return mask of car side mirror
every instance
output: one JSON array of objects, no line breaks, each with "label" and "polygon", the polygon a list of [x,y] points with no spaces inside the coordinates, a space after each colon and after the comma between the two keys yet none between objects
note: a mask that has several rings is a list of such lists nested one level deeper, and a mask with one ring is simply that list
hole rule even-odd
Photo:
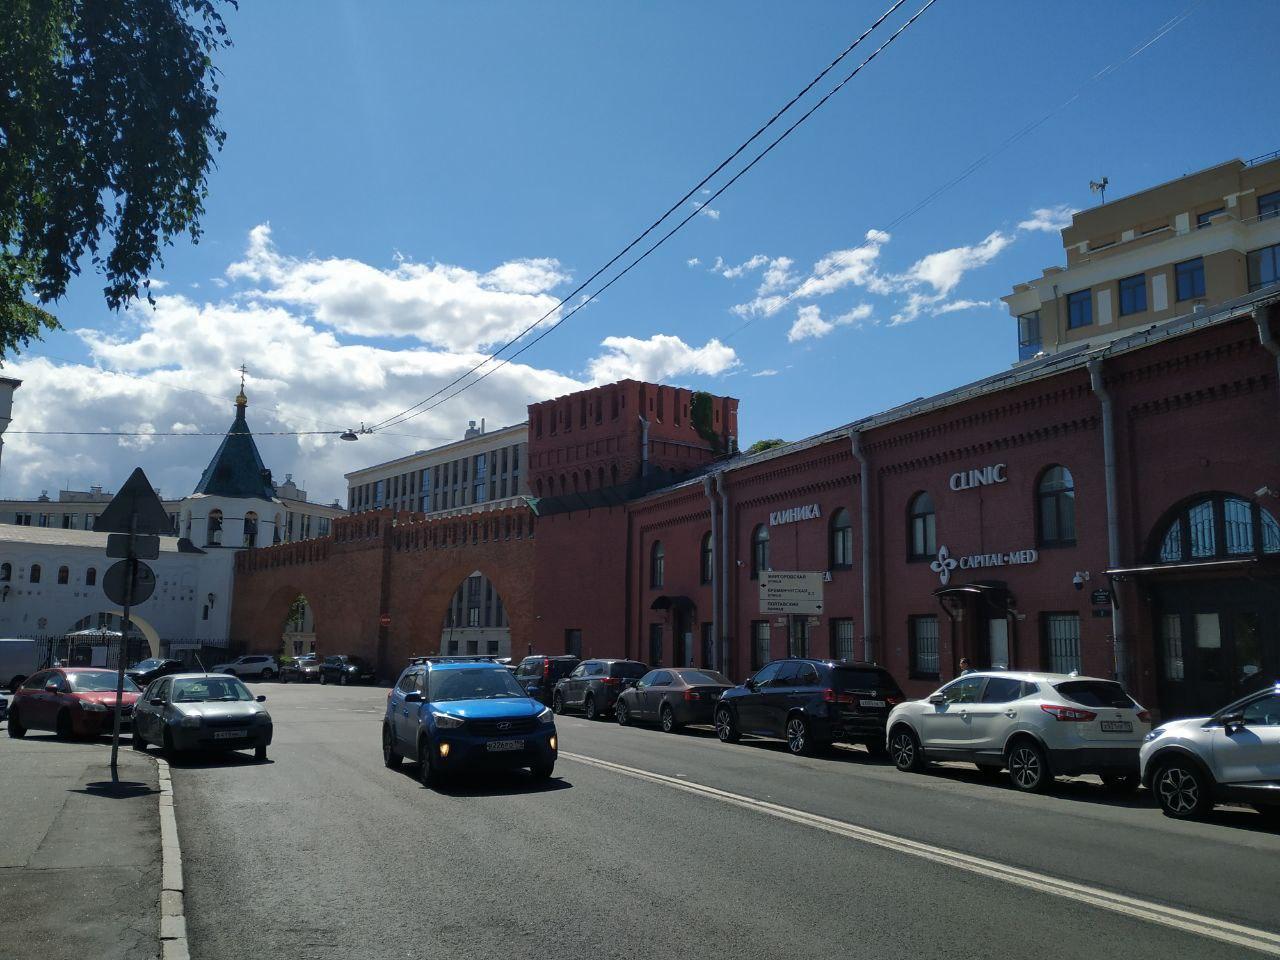
[{"label": "car side mirror", "polygon": [[421,693],[417,691],[407,692],[404,698],[404,702],[409,703],[418,702],[422,702],[423,698]]},{"label": "car side mirror", "polygon": [[148,700],[150,705],[158,707],[163,706],[165,702],[163,698],[159,697],[153,697]]},{"label": "car side mirror", "polygon": [[1244,721],[1244,713],[1242,711],[1222,716],[1222,721],[1225,731],[1229,735],[1243,729],[1246,725]]},{"label": "car side mirror", "polygon": [[935,693],[929,697],[928,701],[930,704],[939,705],[946,703],[946,697],[940,693]]},{"label": "car side mirror", "polygon": [[267,698],[265,695],[259,695],[255,698],[257,702],[265,702]]},{"label": "car side mirror", "polygon": [[754,692],[758,689],[758,683],[753,679],[748,679],[744,682],[743,686],[747,689]]}]

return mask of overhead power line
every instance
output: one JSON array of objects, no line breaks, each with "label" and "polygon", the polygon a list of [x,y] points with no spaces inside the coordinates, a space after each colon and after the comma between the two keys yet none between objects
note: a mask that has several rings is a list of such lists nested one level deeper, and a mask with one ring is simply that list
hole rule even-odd
[{"label": "overhead power line", "polygon": [[[601,287],[584,298],[569,311],[541,331],[538,335],[482,374],[439,400],[435,400],[448,386],[399,416],[372,428],[376,431],[381,426],[394,426],[433,410],[486,379],[539,342],[627,274],[678,232],[699,213],[702,207],[713,202],[749,171],[845,86],[922,16],[938,0],[928,0],[879,45],[873,52],[772,141],[727,181],[711,194],[699,207],[688,214]],[[902,3],[897,3],[877,21],[877,25]],[[669,210],[655,225],[659,224],[669,216]],[[472,373],[489,361],[487,360],[473,368]],[[471,374],[466,374],[452,385],[454,386]],[[858,42],[869,33],[870,29],[861,36]],[[655,229],[651,227],[641,237]],[[712,175],[702,181],[707,182]],[[610,263],[620,258],[621,254]],[[759,131],[752,139],[758,137]]]},{"label": "overhead power line", "polygon": [[[688,202],[709,182],[737,158],[854,51],[867,37],[904,4],[906,0],[895,1],[830,63],[782,106],[758,129],[621,250],[562,298],[546,312],[485,358],[451,382],[417,403],[396,414],[371,425],[370,429],[378,431],[404,418],[464,381],[486,365],[494,361],[504,352],[553,315],[638,245],[673,214]],[[709,200],[699,204],[699,210],[707,204]]]}]

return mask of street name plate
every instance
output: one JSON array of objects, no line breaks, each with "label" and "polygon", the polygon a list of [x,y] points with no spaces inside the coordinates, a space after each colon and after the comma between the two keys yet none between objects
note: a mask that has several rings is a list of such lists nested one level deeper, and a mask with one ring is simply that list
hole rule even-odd
[{"label": "street name plate", "polygon": [[823,571],[769,571],[761,573],[760,586],[760,612],[765,614],[816,615],[821,614],[823,609]]}]

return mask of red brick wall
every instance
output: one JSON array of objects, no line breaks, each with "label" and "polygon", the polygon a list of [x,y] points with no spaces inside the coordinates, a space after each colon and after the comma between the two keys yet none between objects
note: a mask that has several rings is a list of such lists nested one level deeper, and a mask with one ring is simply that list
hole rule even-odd
[{"label": "red brick wall", "polygon": [[627,600],[627,533],[625,508],[615,507],[578,511],[539,518],[537,530],[538,561],[533,575],[536,615],[533,638],[533,652],[557,654],[565,651],[565,630],[574,628],[582,630],[584,656],[625,656],[628,648],[625,613]]}]

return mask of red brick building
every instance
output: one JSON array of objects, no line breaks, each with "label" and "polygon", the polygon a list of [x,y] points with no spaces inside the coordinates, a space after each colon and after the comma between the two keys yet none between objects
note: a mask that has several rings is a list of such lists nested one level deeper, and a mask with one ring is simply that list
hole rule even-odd
[{"label": "red brick building", "polygon": [[[911,694],[923,694],[956,673],[958,662],[1121,676],[1144,703],[1173,713],[1214,707],[1280,669],[1280,391],[1277,380],[1275,288],[1224,306],[1023,364],[984,380],[749,457],[736,454],[737,401],[630,380],[529,406],[529,472],[533,496],[516,541],[479,507],[474,517],[368,514],[338,524],[375,521],[380,573],[335,542],[316,561],[272,561],[298,545],[250,551],[239,557],[234,618],[238,638],[266,649],[278,642],[278,613],[263,598],[286,596],[306,566],[309,599],[329,588],[340,601],[315,610],[319,645],[375,655],[387,674],[438,636],[441,605],[466,571],[482,568],[504,594],[515,650],[629,656],[651,662],[712,664],[741,679],[767,659],[801,654],[872,659],[887,666]],[[825,579],[821,615],[778,618],[759,614],[759,577],[769,571],[819,571]],[[373,618],[395,609],[388,626]]]}]

